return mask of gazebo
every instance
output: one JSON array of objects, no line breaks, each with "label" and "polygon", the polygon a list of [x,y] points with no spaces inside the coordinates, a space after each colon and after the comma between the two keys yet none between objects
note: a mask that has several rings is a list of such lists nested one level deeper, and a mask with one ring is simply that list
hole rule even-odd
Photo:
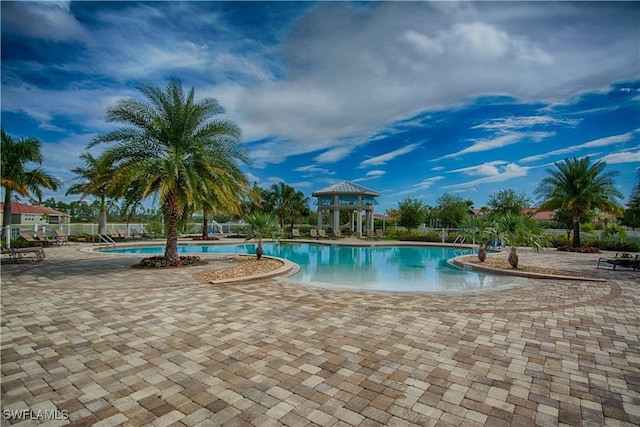
[{"label": "gazebo", "polygon": [[[381,195],[380,193],[349,181],[345,180],[312,193],[312,196],[317,198],[318,222],[318,230],[322,229],[322,211],[330,211],[330,227],[334,230],[339,230],[340,226],[340,211],[346,211],[351,212],[349,224],[352,232],[356,232],[357,236],[362,237],[362,217],[361,212],[365,210],[367,228],[373,231],[373,219],[374,205],[378,204],[375,198]],[[353,218],[355,214],[357,217],[357,222],[355,230]]]}]

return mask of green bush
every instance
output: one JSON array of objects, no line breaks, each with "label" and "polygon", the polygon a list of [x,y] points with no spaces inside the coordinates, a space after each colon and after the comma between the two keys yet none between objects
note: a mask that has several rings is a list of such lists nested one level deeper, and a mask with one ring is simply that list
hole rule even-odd
[{"label": "green bush", "polygon": [[155,257],[143,258],[136,266],[144,268],[157,268],[176,267],[180,267],[196,265],[200,265],[202,262],[199,256],[181,256],[177,259],[173,260],[167,260],[162,256],[153,256]]},{"label": "green bush", "polygon": [[596,247],[602,250],[624,252],[640,252],[640,246],[637,242],[625,241],[624,242],[612,240],[599,240],[597,241],[589,242],[588,245]]}]

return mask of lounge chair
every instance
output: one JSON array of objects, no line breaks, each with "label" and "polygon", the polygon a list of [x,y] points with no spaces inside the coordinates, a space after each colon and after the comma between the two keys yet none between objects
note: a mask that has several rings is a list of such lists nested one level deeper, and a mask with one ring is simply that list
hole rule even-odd
[{"label": "lounge chair", "polygon": [[599,270],[601,263],[612,265],[611,269],[615,271],[617,267],[631,268],[635,271],[640,268],[640,260],[639,255],[632,256],[628,254],[622,253],[624,254],[616,253],[615,258],[599,258],[597,264],[597,268]]},{"label": "lounge chair", "polygon": [[316,238],[317,240],[318,236],[318,231],[315,229],[310,229],[310,237],[312,238]]},{"label": "lounge chair", "polygon": [[68,245],[69,242],[68,237],[64,231],[59,229],[55,229],[54,231],[56,235],[56,240],[58,243],[58,245],[64,245],[62,244]]},{"label": "lounge chair", "polygon": [[292,229],[292,238],[299,238],[301,237],[299,229],[294,229],[296,228]]},{"label": "lounge chair", "polygon": [[142,239],[142,235],[139,233],[137,229],[131,229],[131,238],[135,240],[139,240]]},{"label": "lounge chair", "polygon": [[54,244],[58,244],[58,242],[54,239],[50,239],[44,231],[41,230],[36,232],[37,239],[43,242],[45,246],[48,246]]},{"label": "lounge chair", "polygon": [[379,229],[377,231],[376,229],[376,234],[377,238],[384,238],[385,236],[383,230]]},{"label": "lounge chair", "polygon": [[121,229],[117,229],[117,231],[119,235],[122,240],[128,240],[129,236],[127,234],[125,230]]},{"label": "lounge chair", "polygon": [[318,229],[318,237],[321,238],[327,238],[327,237],[326,233],[324,229],[320,229],[319,231]]},{"label": "lounge chair", "polygon": [[366,232],[366,237],[369,239],[376,239],[376,236],[373,230],[369,229]]},{"label": "lounge chair", "polygon": [[29,247],[25,248],[9,248],[11,249],[2,248],[2,254],[9,254],[10,259],[15,262],[25,259],[25,255],[30,254],[34,254],[33,260],[40,262],[44,260],[45,256],[45,250],[41,247]]},{"label": "lounge chair", "polygon": [[41,245],[45,243],[41,241],[34,239],[34,238],[31,234],[27,233],[19,233],[20,237],[28,242],[37,245]]},{"label": "lounge chair", "polygon": [[343,238],[342,237],[342,235],[340,230],[334,230],[332,234],[335,239]]},{"label": "lounge chair", "polygon": [[110,229],[108,232],[108,236],[113,240],[115,241],[119,241],[123,240],[123,239],[118,231],[114,229]]}]

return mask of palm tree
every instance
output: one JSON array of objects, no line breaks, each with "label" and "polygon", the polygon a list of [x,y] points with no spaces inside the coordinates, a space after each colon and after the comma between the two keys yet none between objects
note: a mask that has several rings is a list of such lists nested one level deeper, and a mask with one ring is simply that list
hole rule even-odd
[{"label": "palm tree", "polygon": [[555,163],[555,168],[546,171],[551,175],[542,180],[535,193],[543,199],[540,210],[547,210],[566,209],[572,211],[573,225],[573,247],[580,247],[580,215],[584,212],[589,212],[594,209],[599,209],[606,212],[617,213],[622,212],[622,207],[614,200],[623,196],[613,185],[613,178],[619,174],[615,172],[604,172],[607,163],[600,161],[590,164],[590,157],[566,159],[562,162]]},{"label": "palm tree", "polygon": [[254,238],[258,240],[258,245],[256,249],[256,255],[258,260],[260,260],[263,254],[262,241],[263,238],[274,237],[278,237],[279,233],[281,229],[276,218],[272,214],[253,213],[246,216],[245,218],[249,225],[246,232],[247,233],[246,240],[254,239]]},{"label": "palm tree", "polygon": [[478,259],[482,262],[484,262],[486,258],[486,250],[490,245],[495,235],[495,226],[490,216],[488,215],[484,215],[482,216],[469,216],[462,221],[461,226],[463,232],[463,236],[472,240],[472,244],[478,244]]},{"label": "palm tree", "polygon": [[109,163],[95,157],[88,152],[83,154],[79,157],[84,161],[84,166],[75,168],[70,171],[76,175],[77,183],[73,185],[67,190],[66,194],[81,194],[83,198],[87,196],[95,196],[99,201],[98,234],[106,234],[107,212],[107,198],[110,197],[109,189],[111,177],[114,171]]},{"label": "palm tree", "polygon": [[292,195],[291,200],[289,205],[288,214],[290,215],[291,227],[292,231],[294,227],[296,219],[300,216],[304,216],[309,214],[309,205],[308,207],[309,199],[301,191],[297,191]]},{"label": "palm tree", "polygon": [[141,85],[137,88],[147,98],[146,102],[132,99],[120,100],[115,106],[107,110],[107,121],[125,123],[123,127],[94,139],[88,147],[103,143],[116,143],[105,150],[104,155],[114,166],[113,183],[123,188],[139,188],[139,196],[143,199],[155,194],[166,218],[167,239],[164,257],[168,260],[178,259],[177,243],[179,223],[197,208],[199,200],[220,190],[231,199],[239,195],[228,194],[213,177],[232,175],[226,169],[231,165],[237,166],[239,162],[248,163],[248,158],[240,140],[241,131],[235,123],[227,120],[215,119],[216,115],[224,113],[224,108],[212,97],[196,102],[194,88],[185,94],[180,79],[171,78],[165,89],[149,85]]},{"label": "palm tree", "polygon": [[[233,214],[240,215],[242,211],[240,195],[247,193],[247,182],[245,176],[237,166],[237,164],[229,163],[223,168],[221,168],[218,174],[211,176],[211,180],[216,184],[211,187],[208,193],[204,187],[202,192],[198,194],[198,203],[201,207],[203,215],[203,225],[202,236],[203,240],[208,240],[208,217],[209,213],[222,214]],[[219,159],[221,163],[225,163],[225,159]]]},{"label": "palm tree", "polygon": [[509,212],[497,219],[496,224],[496,232],[500,241],[503,241],[510,246],[510,253],[508,259],[509,262],[515,270],[518,266],[519,261],[517,253],[517,246],[530,246],[538,253],[542,247],[542,234],[540,228],[535,220],[522,214],[516,214]]},{"label": "palm tree", "polygon": [[42,198],[42,188],[57,190],[60,184],[59,180],[39,167],[32,169],[27,168],[29,163],[42,164],[43,158],[41,152],[42,142],[36,138],[24,137],[16,140],[6,133],[4,129],[0,129],[1,137],[1,175],[0,184],[5,190],[2,234],[4,238],[7,227],[11,225],[11,199],[14,192],[26,197],[32,194],[36,195],[38,199]]}]

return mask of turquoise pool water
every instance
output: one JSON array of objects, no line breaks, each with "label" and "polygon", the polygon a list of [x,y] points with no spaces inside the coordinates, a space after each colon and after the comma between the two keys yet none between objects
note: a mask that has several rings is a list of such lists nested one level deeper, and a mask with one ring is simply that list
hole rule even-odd
[{"label": "turquoise pool water", "polygon": [[[518,278],[482,274],[463,270],[449,265],[447,260],[456,256],[474,253],[473,251],[441,247],[391,246],[359,246],[327,245],[307,243],[263,243],[264,254],[287,259],[301,266],[301,271],[285,280],[308,285],[341,288],[382,291],[423,292],[435,292],[442,291],[453,292],[506,287],[518,284]],[[256,243],[228,245],[195,245],[179,246],[179,253],[184,254],[207,254],[228,253],[255,254]],[[105,250],[102,252],[150,255],[164,253],[164,246],[141,246]]]}]

